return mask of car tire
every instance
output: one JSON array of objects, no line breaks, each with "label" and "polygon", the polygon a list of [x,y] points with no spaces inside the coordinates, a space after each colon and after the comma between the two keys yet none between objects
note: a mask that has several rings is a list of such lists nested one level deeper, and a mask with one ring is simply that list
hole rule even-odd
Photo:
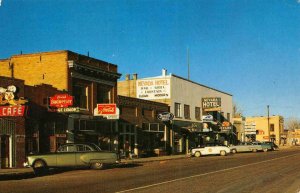
[{"label": "car tire", "polygon": [[104,164],[100,162],[95,162],[91,164],[91,169],[94,169],[99,170],[104,168]]},{"label": "car tire", "polygon": [[34,174],[38,176],[44,175],[46,174],[48,170],[47,165],[43,160],[36,160],[33,165]]},{"label": "car tire", "polygon": [[237,151],[238,150],[234,149],[232,151],[233,154],[237,153]]},{"label": "car tire", "polygon": [[201,157],[201,155],[200,151],[196,151],[195,153],[195,157]]},{"label": "car tire", "polygon": [[257,149],[252,149],[252,152],[257,152]]},{"label": "car tire", "polygon": [[263,152],[267,152],[268,150],[269,149],[265,148],[264,147]]},{"label": "car tire", "polygon": [[226,156],[226,151],[222,150],[221,152],[220,150],[220,155],[222,156]]}]

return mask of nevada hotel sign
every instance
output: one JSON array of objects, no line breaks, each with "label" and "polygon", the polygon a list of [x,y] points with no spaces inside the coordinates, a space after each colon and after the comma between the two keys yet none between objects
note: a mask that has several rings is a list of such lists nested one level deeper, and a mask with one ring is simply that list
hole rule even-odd
[{"label": "nevada hotel sign", "polygon": [[204,111],[220,111],[221,109],[221,98],[219,97],[209,97],[205,98],[202,98],[202,107]]},{"label": "nevada hotel sign", "polygon": [[154,99],[163,99],[170,98],[170,79],[145,79],[143,80],[138,80],[136,83],[137,98],[149,100]]}]

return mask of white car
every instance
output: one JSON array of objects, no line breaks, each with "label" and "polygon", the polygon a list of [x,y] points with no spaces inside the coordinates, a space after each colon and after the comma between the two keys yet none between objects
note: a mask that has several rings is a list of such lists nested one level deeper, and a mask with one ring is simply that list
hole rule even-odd
[{"label": "white car", "polygon": [[226,146],[206,146],[208,147],[203,147],[193,148],[191,151],[191,155],[197,157],[199,157],[205,155],[218,155],[225,156],[230,153],[230,149]]}]

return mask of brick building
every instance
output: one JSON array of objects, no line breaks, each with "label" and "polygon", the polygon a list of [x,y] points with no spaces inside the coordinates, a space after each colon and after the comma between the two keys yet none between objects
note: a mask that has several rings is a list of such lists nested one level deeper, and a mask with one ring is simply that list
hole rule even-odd
[{"label": "brick building", "polygon": [[167,104],[145,100],[129,97],[122,96],[118,96],[118,105],[120,110],[119,131],[119,143],[120,151],[124,153],[129,152],[141,156],[150,156],[165,153],[169,150],[170,144],[170,135],[165,124],[157,119],[157,114],[165,112],[169,112],[169,107]]},{"label": "brick building", "polygon": [[[94,116],[94,111],[98,104],[115,104],[117,99],[117,79],[121,76],[117,71],[117,66],[113,64],[69,51],[56,51],[49,52],[15,55],[7,59],[0,59],[0,74],[1,78],[0,87],[5,89],[12,84],[17,88],[19,97],[25,97],[29,102],[25,105],[29,113],[18,117],[5,114],[0,114],[0,125],[1,145],[2,153],[10,152],[10,154],[1,156],[6,163],[3,167],[20,167],[25,158],[25,155],[31,152],[39,152],[54,151],[59,144],[67,141],[72,142],[93,142],[99,144],[103,149],[112,150],[114,139],[117,133],[117,120],[107,120],[100,116]],[[72,97],[72,108],[49,108],[49,99],[58,94],[68,95]],[[14,108],[15,104],[2,104],[2,108]],[[5,146],[6,143],[10,144]]]}]

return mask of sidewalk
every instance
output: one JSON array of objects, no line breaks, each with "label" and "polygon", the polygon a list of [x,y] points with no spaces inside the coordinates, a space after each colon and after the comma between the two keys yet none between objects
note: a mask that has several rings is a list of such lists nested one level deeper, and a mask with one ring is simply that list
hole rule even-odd
[{"label": "sidewalk", "polygon": [[[0,169],[0,181],[3,180],[22,179],[27,178],[34,177],[34,173],[32,168],[12,168],[10,169]],[[163,156],[155,157],[141,158],[127,159],[123,159],[121,160],[121,164],[136,164],[150,162],[159,161],[163,161],[177,159],[182,159],[188,157],[185,155],[172,155],[168,156]]]}]

